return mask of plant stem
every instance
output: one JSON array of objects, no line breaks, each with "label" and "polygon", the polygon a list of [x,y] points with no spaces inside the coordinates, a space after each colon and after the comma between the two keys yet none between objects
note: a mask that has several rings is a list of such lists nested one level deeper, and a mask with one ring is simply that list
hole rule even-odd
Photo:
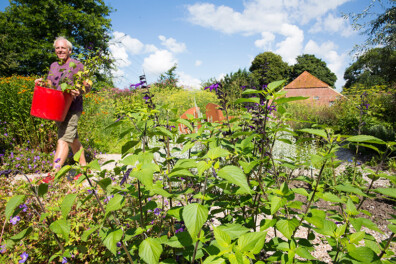
[{"label": "plant stem", "polygon": [[[29,178],[24,174],[23,174],[26,179],[27,179],[31,189],[39,205],[39,206],[43,213],[47,212],[46,211],[42,203],[36,190],[32,184]],[[58,245],[62,251],[63,254],[65,250],[59,238],[56,233],[55,233],[50,229]],[[46,223],[49,229],[51,222],[52,224],[52,220],[47,217],[46,218]]]},{"label": "plant stem", "polygon": [[[202,230],[202,226],[198,233],[197,237],[198,239],[195,245],[192,259],[191,263],[194,263],[198,247],[199,243],[199,238]],[[208,173],[206,173],[204,184],[203,195],[202,193],[203,198],[201,200],[201,205],[204,205],[206,189],[207,185]],[[212,171],[214,175],[216,175],[215,170],[212,166]]]},{"label": "plant stem", "polygon": [[[128,250],[125,245],[124,241],[121,240],[121,245],[128,258],[129,262],[133,264],[134,263],[130,254]],[[103,213],[106,214],[106,212],[95,190],[96,189],[93,189],[93,193]],[[94,188],[92,183],[89,178],[86,172],[85,171],[84,175],[88,182],[92,189],[93,188]],[[115,229],[113,224],[106,218],[106,221],[112,229]],[[114,219],[118,220],[117,219],[115,215],[113,215]]]},{"label": "plant stem", "polygon": [[387,243],[384,248],[381,252],[379,256],[380,260],[382,258],[385,253],[386,250],[389,246],[395,234],[392,232],[387,242]]}]

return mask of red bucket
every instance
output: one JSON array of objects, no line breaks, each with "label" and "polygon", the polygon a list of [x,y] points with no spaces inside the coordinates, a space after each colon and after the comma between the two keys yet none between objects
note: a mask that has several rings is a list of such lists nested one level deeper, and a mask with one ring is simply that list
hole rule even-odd
[{"label": "red bucket", "polygon": [[42,87],[35,85],[32,103],[30,115],[44,119],[58,121],[64,121],[72,101],[72,96],[68,93],[52,89]]}]

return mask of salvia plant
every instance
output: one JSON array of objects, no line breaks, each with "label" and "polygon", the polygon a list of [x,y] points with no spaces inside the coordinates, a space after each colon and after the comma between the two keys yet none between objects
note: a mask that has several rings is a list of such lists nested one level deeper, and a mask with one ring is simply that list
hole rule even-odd
[{"label": "salvia plant", "polygon": [[[389,219],[384,239],[376,240],[368,230],[384,233],[373,221],[361,215],[371,215],[361,207],[367,200],[379,196],[396,199],[395,188],[374,188],[374,182],[384,177],[394,184],[396,178],[381,171],[382,166],[369,172],[369,186],[341,182],[323,177],[325,169],[338,167],[336,151],[342,146],[359,144],[372,147],[383,161],[395,148],[395,142],[386,142],[371,136],[360,135],[352,136],[339,135],[324,126],[293,131],[287,125],[286,103],[304,99],[300,97],[285,97],[281,88],[285,81],[277,81],[258,88],[246,87],[241,98],[234,102],[246,107],[236,118],[228,118],[226,101],[220,83],[207,87],[218,95],[221,107],[227,117],[222,123],[209,123],[204,118],[169,119],[166,109],[159,109],[151,102],[151,95],[143,75],[139,85],[145,86],[144,100],[111,126],[118,126],[122,123],[131,126],[118,136],[128,141],[122,148],[122,158],[113,170],[103,170],[96,159],[86,166],[65,166],[57,173],[54,185],[43,182],[29,181],[25,191],[19,190],[7,199],[4,215],[4,226],[11,227],[19,221],[24,221],[22,212],[25,201],[29,200],[43,224],[38,227],[51,236],[53,250],[48,258],[64,263],[90,260],[90,247],[106,248],[105,263],[324,263],[314,257],[315,246],[321,241],[328,245],[327,253],[331,263],[395,263],[394,234],[396,230],[396,218]],[[273,155],[275,141],[292,144],[290,140],[282,137],[285,133],[293,135],[303,142],[316,140],[321,148],[309,157],[309,163],[297,161],[292,157],[277,157]],[[51,205],[51,188],[60,188],[71,169],[83,175],[71,185],[82,190],[65,194],[57,210],[47,210]],[[10,232],[1,234],[0,243],[3,251],[11,250],[34,234],[33,226],[23,229],[9,228]],[[334,210],[324,210],[316,205],[321,200],[333,205]],[[187,127],[191,133],[181,135],[176,128],[180,124]],[[87,211],[87,217],[79,218],[72,217],[83,207]],[[34,252],[26,252],[20,259],[35,260]],[[314,168],[312,176],[302,173],[308,165]],[[90,210],[95,210],[94,220],[86,224]],[[81,245],[88,242],[91,246],[84,251]],[[80,152],[73,157],[78,161]]]}]

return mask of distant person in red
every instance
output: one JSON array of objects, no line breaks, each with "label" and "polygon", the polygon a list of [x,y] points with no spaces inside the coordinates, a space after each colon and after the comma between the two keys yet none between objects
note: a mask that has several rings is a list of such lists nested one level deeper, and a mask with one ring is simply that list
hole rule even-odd
[{"label": "distant person in red", "polygon": [[[56,122],[58,129],[58,138],[56,150],[53,163],[53,169],[56,173],[62,167],[68,155],[70,145],[73,153],[74,154],[83,148],[78,138],[77,127],[78,122],[83,110],[83,99],[82,95],[83,91],[78,89],[73,89],[70,93],[74,97],[64,122]],[[51,64],[48,77],[46,81],[48,86],[61,90],[60,84],[64,81],[73,86],[74,75],[85,68],[82,63],[70,57],[72,53],[72,44],[65,37],[57,37],[54,43],[55,52],[59,60]],[[82,166],[86,165],[86,160],[83,150],[79,161]],[[42,78],[35,80],[35,84],[45,84],[44,80]],[[83,83],[87,91],[90,89],[89,84]],[[50,175],[49,181],[53,179],[53,175]]]}]

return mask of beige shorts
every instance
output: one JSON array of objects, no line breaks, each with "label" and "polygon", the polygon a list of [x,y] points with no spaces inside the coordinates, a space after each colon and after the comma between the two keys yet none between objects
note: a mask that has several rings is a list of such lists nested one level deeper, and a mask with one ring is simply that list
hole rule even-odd
[{"label": "beige shorts", "polygon": [[82,112],[69,112],[63,122],[56,122],[56,124],[58,128],[58,139],[60,139],[69,143],[72,143],[74,140],[78,138],[77,128],[79,117],[80,119],[81,113]]}]

